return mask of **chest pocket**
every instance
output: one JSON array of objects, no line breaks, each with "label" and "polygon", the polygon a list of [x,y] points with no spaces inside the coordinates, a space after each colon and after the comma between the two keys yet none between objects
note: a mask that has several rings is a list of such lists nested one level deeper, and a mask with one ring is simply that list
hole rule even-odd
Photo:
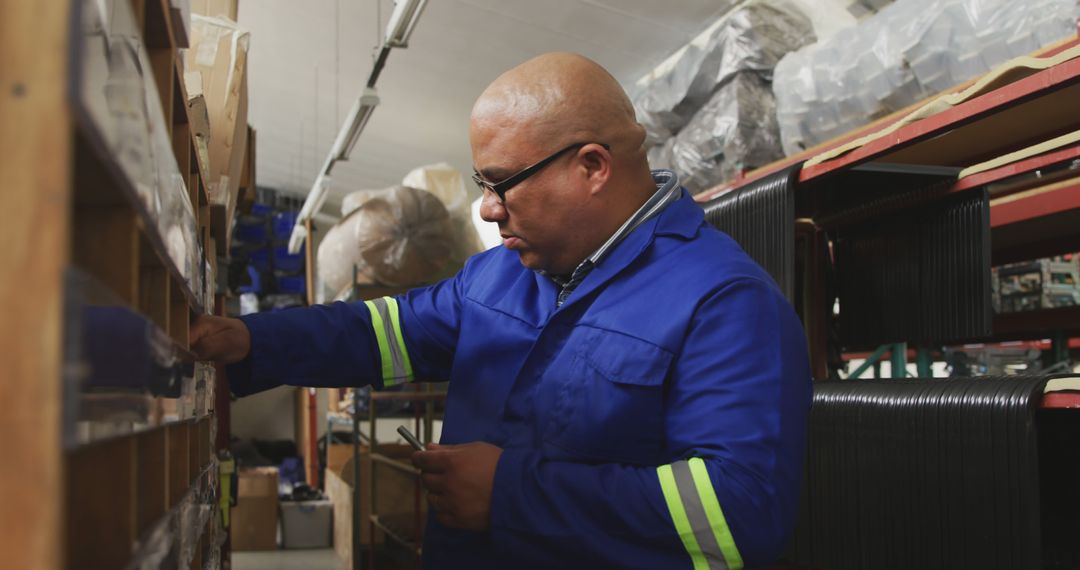
[{"label": "chest pocket", "polygon": [[651,462],[664,447],[664,382],[672,360],[671,353],[651,343],[618,332],[581,327],[576,332],[580,340],[568,348],[572,351],[570,365],[544,382],[545,400],[551,404],[543,436],[545,444],[555,454],[578,460],[615,461],[634,464]]}]

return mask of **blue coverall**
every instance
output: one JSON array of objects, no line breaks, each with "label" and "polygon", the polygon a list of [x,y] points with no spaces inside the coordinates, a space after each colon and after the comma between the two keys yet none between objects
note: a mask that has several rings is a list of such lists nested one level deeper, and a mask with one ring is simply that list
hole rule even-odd
[{"label": "blue coverall", "polygon": [[252,337],[252,355],[228,369],[232,391],[241,396],[283,384],[311,386],[390,386],[414,380],[450,382],[441,444],[485,441],[505,449],[497,465],[491,504],[490,531],[481,533],[446,528],[429,516],[424,548],[425,568],[736,568],[769,564],[782,552],[795,520],[811,391],[806,343],[799,320],[770,277],[728,237],[705,223],[701,209],[684,190],[680,198],[632,232],[588,275],[561,307],[556,308],[556,284],[521,265],[515,252],[498,247],[471,258],[454,278],[393,298],[244,316]]}]

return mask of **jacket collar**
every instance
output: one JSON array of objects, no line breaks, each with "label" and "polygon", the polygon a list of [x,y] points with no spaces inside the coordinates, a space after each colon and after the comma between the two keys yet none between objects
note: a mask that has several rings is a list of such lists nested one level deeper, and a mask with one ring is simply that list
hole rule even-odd
[{"label": "jacket collar", "polygon": [[[675,236],[687,239],[694,237],[704,220],[703,210],[686,190],[682,188],[681,196],[657,215],[641,224],[608,252],[604,258],[584,279],[556,312],[561,312],[583,299],[615,277],[625,269],[643,253],[653,242],[656,236]],[[541,290],[555,287],[548,277],[536,274],[537,281],[547,281],[541,286]]]}]

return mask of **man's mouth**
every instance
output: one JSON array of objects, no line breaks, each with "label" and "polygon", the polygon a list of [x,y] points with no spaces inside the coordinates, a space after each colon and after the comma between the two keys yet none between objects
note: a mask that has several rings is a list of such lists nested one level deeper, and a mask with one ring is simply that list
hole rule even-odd
[{"label": "man's mouth", "polygon": [[513,249],[521,244],[522,240],[518,236],[511,234],[504,233],[500,233],[500,236],[503,240],[503,245],[508,249]]}]

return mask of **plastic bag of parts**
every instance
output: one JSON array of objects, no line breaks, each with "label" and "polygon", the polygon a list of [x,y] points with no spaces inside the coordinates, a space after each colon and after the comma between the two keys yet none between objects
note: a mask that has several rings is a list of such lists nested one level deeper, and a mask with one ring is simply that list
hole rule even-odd
[{"label": "plastic bag of parts", "polygon": [[743,72],[738,74],[716,92],[708,103],[696,113],[687,125],[664,145],[651,149],[649,157],[651,168],[669,168],[679,173],[681,183],[694,194],[698,193],[734,177],[741,172],[765,165],[783,156],[775,114],[775,105],[769,82],[757,72]]},{"label": "plastic bag of parts", "polygon": [[789,54],[775,67],[774,80],[778,119],[785,153],[794,154],[911,105],[951,87],[984,74],[1012,58],[1027,55],[1040,48],[1076,33],[1077,2],[1073,0],[898,0],[856,26],[842,30],[830,39]]},{"label": "plastic bag of parts", "polygon": [[639,122],[646,128],[649,145],[662,144],[681,129],[710,98],[714,91],[742,71],[753,70],[769,74],[784,55],[816,40],[810,20],[795,5],[787,0],[768,0],[750,3],[731,12],[714,25],[712,32],[698,37],[652,73],[638,81],[639,90],[633,99]]},{"label": "plastic bag of parts", "polygon": [[452,251],[452,225],[446,209],[436,196],[428,192],[404,186],[397,186],[382,190],[366,192],[349,200],[355,207],[345,218],[329,230],[319,247],[317,259],[320,279],[334,291],[340,291],[351,284],[355,265],[358,283],[398,286],[413,286],[431,281],[448,265]]},{"label": "plastic bag of parts", "polygon": [[445,162],[416,168],[404,177],[402,185],[428,191],[440,199],[446,208],[451,219],[455,245],[452,254],[452,260],[455,266],[462,265],[467,258],[485,249],[471,218],[471,208],[463,173]]}]

